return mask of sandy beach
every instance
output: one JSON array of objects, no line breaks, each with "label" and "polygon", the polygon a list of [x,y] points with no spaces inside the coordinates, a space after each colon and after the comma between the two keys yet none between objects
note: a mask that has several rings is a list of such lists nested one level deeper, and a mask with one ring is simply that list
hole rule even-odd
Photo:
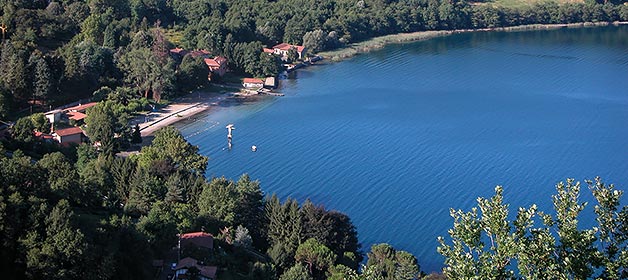
[{"label": "sandy beach", "polygon": [[135,117],[132,121],[133,124],[137,124],[139,125],[142,137],[150,136],[156,131],[163,127],[174,124],[179,121],[184,120],[202,112],[209,110],[212,106],[217,105],[222,101],[229,97],[230,93],[228,92],[217,93],[211,92],[195,92],[174,100],[173,103],[147,114]]}]

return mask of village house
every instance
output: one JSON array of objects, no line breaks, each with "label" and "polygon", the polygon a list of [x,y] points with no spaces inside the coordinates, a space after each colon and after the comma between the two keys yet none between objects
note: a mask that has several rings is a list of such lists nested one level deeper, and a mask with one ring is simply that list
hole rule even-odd
[{"label": "village house", "polygon": [[75,106],[64,109],[64,112],[78,112],[85,113],[87,109],[93,107],[97,105],[97,102],[89,102],[91,103],[81,104],[80,103],[76,106]]},{"label": "village house", "polygon": [[97,102],[92,102],[84,104],[79,103],[78,105],[62,109],[51,110],[51,111],[44,113],[45,117],[48,119],[51,124],[54,124],[62,122],[67,122],[70,120],[79,121],[83,120],[87,116],[86,113],[87,109],[97,105]]},{"label": "village house", "polygon": [[58,110],[54,110],[44,113],[45,116],[49,121],[52,124],[60,122],[62,117],[64,113],[63,110],[57,109]]},{"label": "village house", "polygon": [[217,266],[208,266],[201,262],[193,258],[187,257],[179,260],[173,270],[175,271],[175,279],[190,279],[191,275],[187,275],[191,268],[196,268],[196,272],[199,278],[197,279],[206,280],[212,280],[216,278]]},{"label": "village house", "polygon": [[228,69],[227,68],[228,60],[224,57],[220,56],[216,56],[212,58],[210,52],[206,50],[201,50],[187,51],[181,48],[170,49],[170,54],[177,58],[180,62],[183,57],[188,54],[195,58],[198,57],[202,57],[210,72],[208,76],[208,80],[212,80],[212,75],[215,74],[221,77],[224,76]]},{"label": "village house", "polygon": [[[280,55],[285,58],[287,56],[290,49],[293,48],[295,49],[298,55],[298,59],[304,59],[306,51],[306,47],[297,45],[293,45],[286,43],[282,43],[272,47],[272,49],[275,54]],[[266,52],[266,50],[263,51]]]},{"label": "village house", "polygon": [[273,89],[277,87],[276,77],[266,77],[265,81],[264,82],[264,87],[266,88]]},{"label": "village house", "polygon": [[263,87],[264,85],[264,81],[260,79],[254,78],[244,78],[242,84],[244,88],[256,88],[258,89]]},{"label": "village house", "polygon": [[217,74],[218,76],[223,77],[227,70],[227,59],[221,56],[217,56],[213,58],[205,58],[204,61],[207,66],[208,66],[210,73],[211,73],[209,78],[211,81],[211,74]]},{"label": "village house", "polygon": [[204,248],[211,250],[213,250],[213,235],[203,232],[194,232],[192,233],[187,233],[179,235],[179,248],[184,248],[189,245],[193,245],[197,247]]},{"label": "village house", "polygon": [[70,127],[72,128],[67,128],[54,131],[52,134],[53,139],[62,145],[68,145],[72,143],[77,144],[82,143],[85,136],[83,130],[79,127]]}]

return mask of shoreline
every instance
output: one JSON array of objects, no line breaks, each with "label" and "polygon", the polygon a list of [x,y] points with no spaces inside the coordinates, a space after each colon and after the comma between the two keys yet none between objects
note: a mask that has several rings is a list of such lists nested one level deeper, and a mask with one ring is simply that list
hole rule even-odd
[{"label": "shoreline", "polygon": [[[564,28],[579,28],[584,27],[628,25],[628,22],[615,21],[617,22],[591,22],[560,24],[535,24],[506,27],[475,29],[443,30],[437,31],[422,31],[407,33],[401,33],[375,37],[363,42],[355,43],[347,47],[331,51],[318,53],[318,55],[331,62],[339,62],[357,55],[381,49],[389,45],[422,41],[457,34],[475,32],[487,32],[500,31],[510,32],[540,30],[550,30]],[[139,124],[142,137],[150,136],[159,129],[187,119],[193,116],[210,110],[212,106],[224,100],[234,93],[225,91],[217,93],[198,91],[177,99],[170,104],[160,109],[145,116],[138,116],[133,121],[133,125]],[[149,122],[146,118],[150,118]]]},{"label": "shoreline", "polygon": [[193,116],[207,111],[229,97],[233,93],[224,91],[219,93],[200,91],[175,99],[172,103],[165,106],[156,111],[135,117],[132,121],[133,125],[138,124],[140,128],[141,136],[144,137],[150,136],[159,129],[176,123],[180,121],[188,119]]},{"label": "shoreline", "polygon": [[550,30],[564,28],[574,28],[604,26],[612,26],[628,25],[627,21],[617,21],[613,22],[588,22],[561,24],[535,24],[504,27],[473,29],[441,30],[420,31],[407,33],[400,33],[381,36],[372,38],[362,42],[354,43],[346,47],[340,49],[318,53],[322,57],[326,60],[333,62],[339,62],[357,55],[381,49],[389,45],[422,41],[440,37],[448,36],[454,34],[477,32],[490,32],[494,31],[509,32],[540,30]]}]

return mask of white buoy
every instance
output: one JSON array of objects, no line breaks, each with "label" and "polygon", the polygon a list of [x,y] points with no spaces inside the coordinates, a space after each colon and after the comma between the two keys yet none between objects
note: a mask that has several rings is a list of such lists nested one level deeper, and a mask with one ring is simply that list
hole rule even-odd
[{"label": "white buoy", "polygon": [[252,151],[255,152],[257,151],[257,146],[253,145],[251,148]]}]

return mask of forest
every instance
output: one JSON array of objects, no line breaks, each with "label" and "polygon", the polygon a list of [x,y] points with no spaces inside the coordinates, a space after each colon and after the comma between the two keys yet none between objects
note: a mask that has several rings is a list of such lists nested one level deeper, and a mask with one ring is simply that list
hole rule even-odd
[{"label": "forest", "polygon": [[[595,228],[581,229],[577,220],[585,204],[577,200],[581,186],[572,180],[559,184],[554,199],[556,214],[540,213],[535,206],[520,208],[512,222],[499,187],[494,198],[478,200],[480,212],[452,210],[453,226],[447,238],[439,237],[439,251],[445,258],[443,275],[424,275],[415,256],[384,243],[363,248],[350,217],[307,200],[301,201],[263,193],[259,182],[244,175],[237,180],[205,177],[209,158],[200,154],[175,128],[168,127],[156,132],[153,142],[127,158],[115,155],[139,140],[139,129],[127,126],[130,116],[152,104],[208,87],[208,70],[202,59],[188,55],[180,59],[169,55],[170,48],[199,49],[228,58],[230,74],[240,77],[275,75],[282,70],[280,57],[266,55],[261,49],[283,42],[307,46],[311,53],[339,48],[380,35],[414,31],[496,27],[543,23],[628,21],[628,6],[621,1],[569,3],[543,2],[520,8],[504,8],[487,3],[435,0],[279,0],[275,1],[195,0],[0,0],[0,30],[3,36],[0,51],[0,120],[14,122],[10,135],[0,144],[0,268],[4,279],[155,279],[154,259],[162,259],[177,241],[177,234],[200,230],[214,234],[218,249],[206,261],[221,268],[218,279],[407,279],[447,277],[453,279],[589,279],[628,279],[627,226],[628,210],[619,203],[622,193],[599,180],[587,183],[597,200]],[[100,101],[88,115],[86,132],[99,147],[88,144],[65,147],[43,142],[32,134],[47,130],[50,124],[41,112],[77,100]]]}]

